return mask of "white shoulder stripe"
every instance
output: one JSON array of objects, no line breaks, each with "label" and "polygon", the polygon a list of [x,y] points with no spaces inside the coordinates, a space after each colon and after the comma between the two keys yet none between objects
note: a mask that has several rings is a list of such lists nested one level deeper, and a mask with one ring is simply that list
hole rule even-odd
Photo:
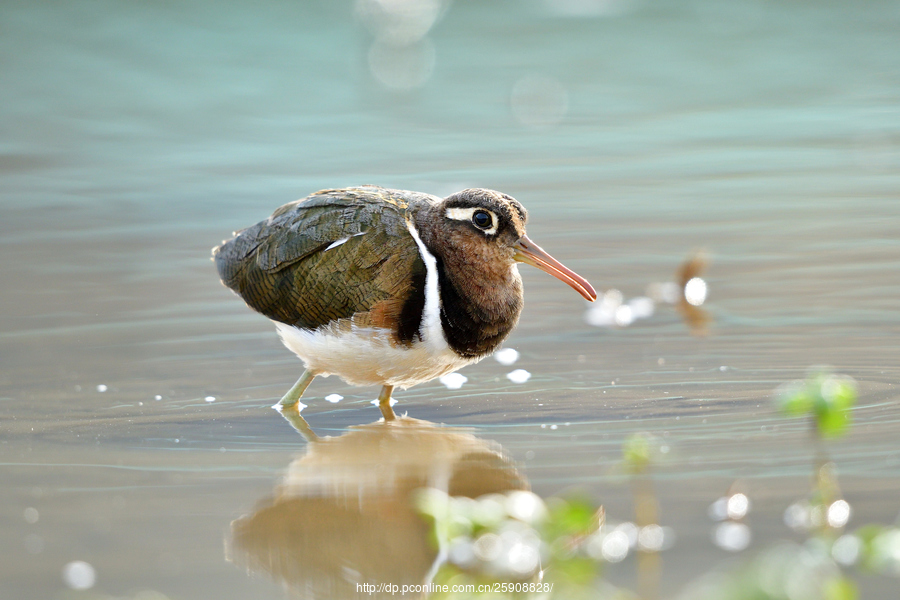
[{"label": "white shoulder stripe", "polygon": [[416,229],[412,222],[408,220],[407,225],[409,231],[417,245],[418,249],[426,268],[425,301],[420,329],[424,344],[433,352],[441,352],[449,349],[441,324],[440,313],[441,307],[436,259],[428,250],[420,238]]},{"label": "white shoulder stripe", "polygon": [[335,241],[325,248],[325,251],[332,249],[341,245],[346,242],[350,239],[349,237],[345,237]]},{"label": "white shoulder stripe", "polygon": [[325,248],[325,252],[326,251],[339,246],[346,242],[352,237],[363,235],[367,232],[364,231],[359,233],[348,236],[335,241]]}]

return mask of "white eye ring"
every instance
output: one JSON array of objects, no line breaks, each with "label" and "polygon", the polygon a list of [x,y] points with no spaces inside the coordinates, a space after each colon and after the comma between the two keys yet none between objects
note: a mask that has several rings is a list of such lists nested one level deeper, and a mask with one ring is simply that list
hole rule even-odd
[{"label": "white eye ring", "polygon": [[492,235],[497,232],[498,222],[496,214],[492,211],[478,207],[468,207],[466,208],[450,208],[446,209],[446,217],[450,219],[471,222],[475,213],[481,211],[485,212],[491,216],[491,226],[486,229],[479,229],[487,235]]}]

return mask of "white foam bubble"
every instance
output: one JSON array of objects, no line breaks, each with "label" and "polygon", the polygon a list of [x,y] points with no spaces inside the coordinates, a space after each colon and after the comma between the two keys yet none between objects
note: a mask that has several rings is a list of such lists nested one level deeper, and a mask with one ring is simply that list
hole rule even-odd
[{"label": "white foam bubble", "polygon": [[517,369],[507,374],[507,378],[514,383],[524,383],[530,379],[531,375],[527,370],[521,369]]},{"label": "white foam bubble", "polygon": [[748,513],[750,506],[750,502],[747,496],[742,493],[736,493],[728,498],[726,504],[726,510],[728,518],[737,520],[743,518]]},{"label": "white foam bubble", "polygon": [[[377,406],[379,406],[381,402],[377,399],[370,401],[370,404]],[[397,404],[397,400],[393,398],[391,398],[389,404],[392,407]]]},{"label": "white foam bubble", "polygon": [[619,562],[627,556],[630,546],[627,534],[623,531],[617,529],[604,537],[601,546],[601,555],[606,561],[614,563]]},{"label": "white foam bubble", "polygon": [[[286,408],[294,408],[292,407],[285,407],[279,402],[271,407],[280,413]],[[299,401],[294,405],[298,413],[307,407],[307,405]]]},{"label": "white foam bubble", "polygon": [[643,319],[651,317],[654,313],[655,309],[655,302],[651,298],[644,296],[639,296],[629,300],[627,304],[631,309],[633,317],[636,319]]},{"label": "white foam bubble", "polygon": [[519,359],[519,352],[512,348],[504,348],[494,353],[494,357],[501,365],[508,366],[513,364]]},{"label": "white foam bubble", "polygon": [[94,586],[96,579],[96,571],[92,565],[84,561],[77,560],[67,563],[63,568],[63,580],[69,588],[76,590],[87,590]]},{"label": "white foam bubble", "polygon": [[460,373],[455,372],[440,377],[439,381],[449,389],[458,389],[469,380],[468,378]]},{"label": "white foam bubble", "polygon": [[834,528],[840,528],[847,524],[851,515],[851,509],[850,505],[846,500],[840,499],[831,504],[828,508],[826,514],[826,518],[828,525]]},{"label": "white foam bubble", "polygon": [[706,300],[708,292],[708,287],[706,283],[702,278],[694,277],[687,282],[684,288],[684,296],[686,301],[690,304],[696,306],[702,305]]},{"label": "white foam bubble", "polygon": [[714,543],[721,548],[728,551],[735,552],[743,550],[749,546],[752,536],[749,527],[743,523],[727,521],[720,524],[714,529],[713,538]]}]

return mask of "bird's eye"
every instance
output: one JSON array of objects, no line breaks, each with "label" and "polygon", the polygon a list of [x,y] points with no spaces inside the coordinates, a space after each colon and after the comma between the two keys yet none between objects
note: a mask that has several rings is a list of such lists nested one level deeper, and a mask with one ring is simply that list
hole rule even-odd
[{"label": "bird's eye", "polygon": [[478,210],[473,213],[472,218],[472,223],[477,227],[481,229],[488,229],[492,226],[492,221],[490,213],[484,210]]}]

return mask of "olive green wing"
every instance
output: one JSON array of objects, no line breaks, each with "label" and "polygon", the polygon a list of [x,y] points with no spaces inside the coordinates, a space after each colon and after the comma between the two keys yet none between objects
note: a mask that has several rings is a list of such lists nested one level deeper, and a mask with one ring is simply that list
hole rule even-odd
[{"label": "olive green wing", "polygon": [[311,329],[348,318],[358,325],[390,328],[405,342],[414,334],[408,330],[418,322],[415,312],[416,296],[424,297],[425,266],[406,224],[407,203],[391,191],[373,187],[321,191],[305,199],[282,206],[269,218],[243,231],[213,251],[222,282],[240,295],[251,308],[276,321]]}]

